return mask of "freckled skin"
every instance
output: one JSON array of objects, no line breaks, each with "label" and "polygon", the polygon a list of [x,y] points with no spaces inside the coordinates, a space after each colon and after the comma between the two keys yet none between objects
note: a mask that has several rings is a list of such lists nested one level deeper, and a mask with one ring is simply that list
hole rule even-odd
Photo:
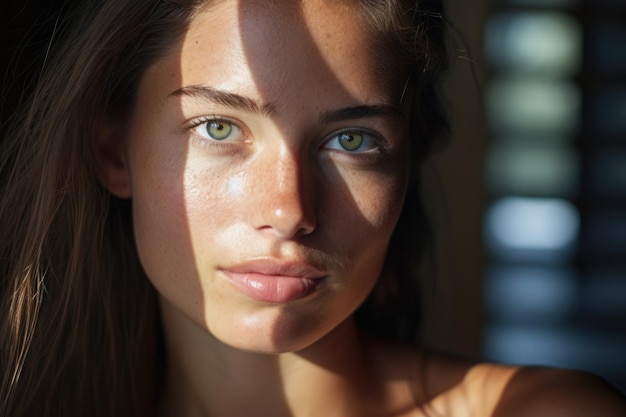
[{"label": "freckled skin", "polygon": [[[363,105],[397,105],[399,80],[379,76],[367,29],[349,2],[330,0],[278,1],[258,0],[226,0],[204,9],[192,20],[183,40],[147,70],[141,81],[120,170],[118,162],[108,166],[106,185],[117,196],[132,199],[136,244],[144,270],[159,294],[167,356],[167,365],[159,416],[379,416],[470,415],[508,417],[519,415],[625,416],[623,399],[586,375],[540,370],[523,370],[489,364],[478,365],[359,335],[350,317],[377,281],[391,234],[403,205],[408,167],[406,121],[378,115],[324,119],[338,110]],[[322,283],[308,296],[284,302],[262,302],[248,296],[225,279],[224,268],[255,259],[296,260],[324,272]],[[363,144],[342,147],[340,137],[347,132]],[[194,86],[204,86],[204,98],[179,92]],[[210,119],[220,140],[207,134]],[[216,91],[220,91],[220,100],[206,98]]]},{"label": "freckled skin", "polygon": [[[360,19],[339,19],[343,5],[320,7],[314,2],[300,10],[288,10],[284,13],[239,10],[233,2],[223,2],[194,18],[182,43],[149,69],[141,81],[127,152],[131,183],[137,245],[144,268],[165,302],[183,312],[185,316],[223,342],[249,351],[296,351],[314,342],[347,318],[367,295],[377,279],[389,238],[402,206],[406,173],[404,123],[380,117],[320,124],[319,113],[361,104],[396,104],[387,84],[373,76],[374,58],[367,48],[353,48],[370,42]],[[282,305],[264,305],[239,294],[219,273],[219,268],[257,257],[305,260],[328,274],[320,291],[306,299]],[[348,151],[324,148],[328,135],[345,128],[365,128],[383,134],[390,150],[373,161],[352,159]],[[170,94],[183,86],[207,85],[248,97],[259,103],[271,103],[274,110],[270,116],[250,113],[186,97],[171,98]],[[191,137],[198,131],[185,128],[187,121],[206,115],[220,115],[238,123],[243,138],[209,145]],[[328,35],[340,26],[342,37]],[[308,26],[293,17],[295,12]]]}]

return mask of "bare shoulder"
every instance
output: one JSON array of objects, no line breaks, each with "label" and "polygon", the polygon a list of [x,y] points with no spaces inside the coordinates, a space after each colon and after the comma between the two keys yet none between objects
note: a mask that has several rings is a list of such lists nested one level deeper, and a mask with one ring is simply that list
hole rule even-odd
[{"label": "bare shoulder", "polygon": [[516,367],[487,363],[478,363],[435,352],[378,343],[375,353],[379,376],[394,382],[390,386],[388,398],[393,399],[394,409],[401,412],[387,414],[397,416],[412,416],[462,417],[469,416],[502,417],[581,417],[595,416],[612,417],[626,417],[626,400],[617,390],[601,379],[591,374],[579,371],[533,367]]},{"label": "bare shoulder", "polygon": [[589,416],[618,417],[626,417],[626,399],[615,389],[602,379],[586,372],[569,370],[544,368],[517,368],[505,386],[500,399],[495,405],[492,417],[521,417],[526,416],[543,417],[585,417]]},{"label": "bare shoulder", "polygon": [[[460,416],[521,417],[585,417],[592,416],[615,417],[626,417],[626,399],[614,387],[595,375],[581,371],[540,367],[521,367],[507,366],[489,363],[477,363],[473,364],[448,358],[444,356],[434,356],[432,368],[445,373],[446,368],[456,368],[456,372],[465,372],[461,382],[432,400],[438,409],[446,409],[438,401],[443,403],[449,409],[454,406]],[[430,375],[438,380],[441,376]]]}]

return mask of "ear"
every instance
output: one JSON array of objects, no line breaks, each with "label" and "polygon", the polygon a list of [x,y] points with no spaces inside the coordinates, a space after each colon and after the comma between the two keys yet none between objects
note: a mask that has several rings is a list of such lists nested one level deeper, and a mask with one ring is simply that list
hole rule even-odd
[{"label": "ear", "polygon": [[96,175],[101,183],[110,193],[119,198],[126,199],[131,198],[132,192],[131,179],[126,150],[126,139],[122,133],[125,129],[121,129],[120,123],[108,123],[108,121],[99,124],[93,137],[92,147],[94,155]]}]

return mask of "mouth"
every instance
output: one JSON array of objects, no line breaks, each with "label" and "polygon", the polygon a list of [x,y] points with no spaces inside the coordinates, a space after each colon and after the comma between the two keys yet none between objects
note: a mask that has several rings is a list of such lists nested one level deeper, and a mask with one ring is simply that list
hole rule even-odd
[{"label": "mouth", "polygon": [[245,295],[255,300],[262,302],[280,304],[292,302],[309,296],[320,289],[322,283],[327,275],[307,262],[293,261],[283,261],[271,259],[260,259],[218,269],[231,284]]}]

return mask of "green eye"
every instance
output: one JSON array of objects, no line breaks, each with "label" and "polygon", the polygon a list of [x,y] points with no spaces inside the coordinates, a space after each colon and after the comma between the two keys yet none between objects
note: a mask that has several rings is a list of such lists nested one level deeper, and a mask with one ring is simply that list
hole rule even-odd
[{"label": "green eye", "polygon": [[348,151],[354,151],[360,148],[364,141],[363,135],[359,133],[353,132],[348,133],[343,133],[338,136],[338,142],[342,148]]},{"label": "green eye", "polygon": [[329,140],[325,143],[324,148],[339,151],[346,153],[355,154],[370,153],[375,151],[380,148],[376,136],[364,131],[354,129],[356,130],[345,130],[329,137]]},{"label": "green eye", "polygon": [[212,121],[207,123],[206,129],[208,134],[212,139],[220,141],[226,139],[233,133],[234,127],[231,123],[223,121]]}]

